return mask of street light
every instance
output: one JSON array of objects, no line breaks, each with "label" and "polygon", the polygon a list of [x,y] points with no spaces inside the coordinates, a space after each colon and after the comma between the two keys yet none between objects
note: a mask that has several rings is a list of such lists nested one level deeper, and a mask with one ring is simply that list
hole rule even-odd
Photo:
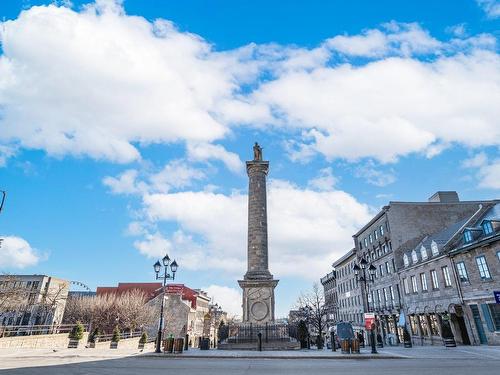
[{"label": "street light", "polygon": [[[364,290],[366,294],[366,311],[370,312],[369,311],[369,304],[367,292],[367,283],[373,283],[376,270],[372,263],[369,266],[367,271],[366,267],[368,263],[365,258],[361,258],[360,262],[360,266],[354,263],[353,269],[357,282],[360,282],[364,284]],[[375,327],[373,324],[370,328],[371,348],[371,353],[376,354],[377,352],[375,342]]]},{"label": "street light", "polygon": [[[158,261],[153,265],[156,276],[156,280],[160,280],[163,279],[163,283],[162,288],[163,289],[161,307],[160,313],[158,333],[156,345],[156,353],[161,353],[161,344],[163,324],[164,305],[166,280],[175,280],[175,273],[177,272],[178,266],[177,262],[175,260],[171,263],[168,255],[165,255],[162,259],[164,270],[163,276],[159,274],[163,265]],[[171,275],[169,272],[169,268],[172,273]]]}]

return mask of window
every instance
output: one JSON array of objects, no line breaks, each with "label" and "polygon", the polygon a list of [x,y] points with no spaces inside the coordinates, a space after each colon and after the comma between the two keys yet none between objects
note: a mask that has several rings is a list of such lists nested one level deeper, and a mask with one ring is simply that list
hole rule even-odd
[{"label": "window", "polygon": [[439,287],[438,277],[436,272],[435,270],[431,270],[430,272],[431,276],[432,288],[434,289],[438,289]]},{"label": "window", "polygon": [[380,305],[382,301],[381,297],[381,293],[380,289],[378,290],[377,291],[377,295],[378,305]]},{"label": "window", "polygon": [[368,243],[367,238],[364,238],[364,243],[365,247],[368,247]]},{"label": "window", "polygon": [[382,250],[385,255],[388,251],[387,245],[385,244],[382,245]]},{"label": "window", "polygon": [[408,279],[406,278],[403,279],[404,290],[405,294],[409,294],[410,293],[409,288]]},{"label": "window", "polygon": [[427,250],[423,245],[420,250],[422,260],[426,260],[428,258],[427,251]]},{"label": "window", "polygon": [[490,221],[484,221],[482,225],[483,231],[485,235],[489,235],[489,234],[493,233],[493,229],[492,224]]},{"label": "window", "polygon": [[498,260],[500,261],[500,251],[497,251],[496,255],[497,255]]},{"label": "window", "polygon": [[427,320],[425,316],[426,315],[418,315],[421,329],[423,337],[424,336],[428,336],[428,327]]},{"label": "window", "polygon": [[388,296],[386,288],[383,288],[383,292],[384,298],[385,303],[387,304],[388,300]]},{"label": "window", "polygon": [[369,242],[372,243],[373,242],[373,238],[371,233],[369,236]]},{"label": "window", "polygon": [[382,236],[384,235],[384,229],[382,224],[379,229],[381,237]]},{"label": "window", "polygon": [[486,262],[486,260],[484,256],[478,256],[480,257],[476,257],[476,262],[479,270],[480,276],[482,280],[490,279],[491,277],[488,266]]},{"label": "window", "polygon": [[467,243],[472,242],[473,238],[472,236],[472,232],[470,230],[466,230],[464,233],[464,241]]},{"label": "window", "polygon": [[32,286],[32,290],[34,290],[38,289],[39,285],[40,282],[38,281],[33,281]]},{"label": "window", "polygon": [[439,254],[439,250],[436,242],[434,241],[431,242],[431,247],[432,255],[435,256]]},{"label": "window", "polygon": [[417,254],[415,250],[414,249],[411,253],[412,258],[412,262],[415,263],[419,262],[418,261],[418,257]]},{"label": "window", "polygon": [[360,249],[363,249],[363,245],[362,242],[359,242],[359,245]]},{"label": "window", "polygon": [[451,280],[449,272],[449,270],[448,266],[444,266],[443,268],[442,266],[442,270],[444,281],[445,287],[451,287]]},{"label": "window", "polygon": [[494,326],[495,331],[500,331],[500,304],[488,304],[490,311],[490,312]]},{"label": "window", "polygon": [[389,291],[391,298],[391,299],[394,303],[395,299],[394,290],[392,286],[389,286]]},{"label": "window", "polygon": [[392,266],[392,268],[393,272],[397,272],[396,271],[395,261],[393,257],[391,260]]},{"label": "window", "polygon": [[389,248],[392,252],[392,244],[389,240],[388,245],[389,243]]},{"label": "window", "polygon": [[433,314],[429,314],[430,326],[430,330],[432,335],[436,336],[439,335],[438,324],[438,322],[436,314],[432,313]]},{"label": "window", "polygon": [[422,291],[428,291],[427,281],[426,279],[426,275],[425,273],[421,273],[420,275],[420,279],[422,288]]},{"label": "window", "polygon": [[381,278],[383,275],[383,265],[381,265],[383,264],[379,265],[379,272]]},{"label": "window", "polygon": [[389,262],[385,262],[385,264],[386,274],[390,274],[391,272],[390,266]]},{"label": "window", "polygon": [[405,268],[406,266],[407,268],[409,264],[409,260],[407,254],[404,254],[403,259]]},{"label": "window", "polygon": [[466,282],[468,281],[468,277],[464,262],[458,262],[456,265],[457,270],[459,278],[461,282]]},{"label": "window", "polygon": [[413,293],[417,293],[418,292],[418,288],[417,281],[415,276],[411,276],[412,287],[412,291]]}]

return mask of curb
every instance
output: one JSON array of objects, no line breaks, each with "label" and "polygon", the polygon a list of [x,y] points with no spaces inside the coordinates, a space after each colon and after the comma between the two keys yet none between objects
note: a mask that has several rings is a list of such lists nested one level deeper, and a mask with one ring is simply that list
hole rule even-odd
[{"label": "curb", "polygon": [[354,355],[332,356],[298,356],[284,355],[272,356],[266,355],[260,356],[242,355],[232,356],[228,355],[212,356],[208,355],[186,356],[179,354],[148,354],[139,356],[142,357],[165,359],[284,359],[299,360],[303,359],[340,360],[358,360],[381,359],[407,359],[411,357],[392,355]]}]

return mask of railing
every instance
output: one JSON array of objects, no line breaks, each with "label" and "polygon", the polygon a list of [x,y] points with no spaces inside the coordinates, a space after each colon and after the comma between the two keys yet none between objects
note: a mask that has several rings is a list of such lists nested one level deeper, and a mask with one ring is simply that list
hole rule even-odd
[{"label": "railing", "polygon": [[[61,325],[22,325],[0,326],[0,337],[23,336],[35,335],[48,334],[52,334],[69,333],[73,328],[76,324],[63,324]],[[84,325],[84,330],[88,332],[88,325]]]},{"label": "railing", "polygon": [[[134,338],[139,337],[142,335],[143,331],[138,330],[138,331],[120,333],[120,340],[123,339]],[[96,342],[101,342],[112,341],[113,334],[102,334],[104,335],[100,335],[96,338]]]},{"label": "railing", "polygon": [[297,327],[294,325],[270,323],[261,324],[245,323],[233,324],[224,326],[219,329],[219,338],[221,342],[234,343],[240,343],[257,342],[259,333],[260,333],[263,342],[276,341],[295,341],[297,337]]}]

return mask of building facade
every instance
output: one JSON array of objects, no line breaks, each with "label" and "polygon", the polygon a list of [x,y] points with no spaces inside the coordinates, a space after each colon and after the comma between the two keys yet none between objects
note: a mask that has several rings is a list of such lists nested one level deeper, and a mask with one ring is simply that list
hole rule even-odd
[{"label": "building facade", "polygon": [[328,274],[320,279],[323,289],[325,300],[325,305],[326,315],[327,324],[330,325],[338,321],[338,300],[336,280],[335,270],[334,270]]},{"label": "building facade", "polygon": [[356,249],[352,249],[342,257],[333,263],[333,267],[335,271],[337,291],[337,321],[351,322],[354,329],[363,330],[364,321],[363,314],[363,301],[362,294],[353,270],[353,267],[357,260],[356,253]]},{"label": "building facade", "polygon": [[[4,326],[21,325],[34,325],[55,326],[61,324],[67,300],[70,283],[69,281],[45,275],[2,275],[0,278],[0,291],[1,299],[5,304],[0,305],[0,324]],[[5,303],[9,298],[11,303]]]}]

